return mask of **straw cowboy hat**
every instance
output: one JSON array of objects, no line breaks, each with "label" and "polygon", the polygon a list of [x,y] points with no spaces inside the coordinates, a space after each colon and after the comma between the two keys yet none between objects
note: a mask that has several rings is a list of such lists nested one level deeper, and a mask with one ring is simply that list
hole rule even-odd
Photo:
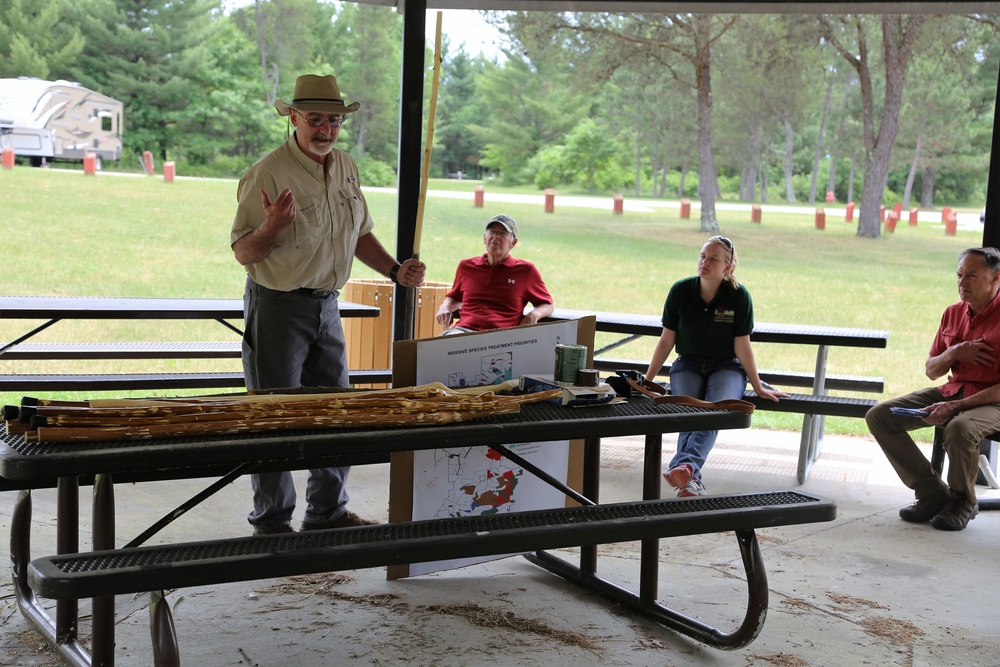
[{"label": "straw cowboy hat", "polygon": [[360,103],[356,102],[346,105],[337,85],[335,77],[331,75],[321,76],[308,74],[300,76],[296,79],[293,99],[289,104],[279,99],[275,103],[275,107],[279,115],[287,117],[290,108],[294,108],[298,111],[346,114],[357,111],[360,107]]}]

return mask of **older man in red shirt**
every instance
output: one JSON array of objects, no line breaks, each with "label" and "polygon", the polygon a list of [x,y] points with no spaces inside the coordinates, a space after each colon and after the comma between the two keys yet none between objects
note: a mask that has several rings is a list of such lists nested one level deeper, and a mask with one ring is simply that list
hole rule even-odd
[{"label": "older man in red shirt", "polygon": [[[486,251],[483,255],[463,260],[459,263],[453,285],[436,315],[438,323],[448,325],[456,311],[460,311],[459,320],[453,328],[445,330],[445,334],[487,330],[534,324],[554,311],[553,300],[534,264],[528,261],[511,257],[510,252],[517,243],[517,224],[512,217],[501,214],[488,220],[484,235]],[[523,312],[529,303],[535,307],[528,312]]]},{"label": "older man in red shirt", "polygon": [[[868,411],[866,419],[870,430],[905,485],[914,490],[916,503],[900,510],[900,517],[908,522],[930,522],[935,529],[956,531],[964,529],[978,512],[975,490],[979,459],[979,443],[987,436],[1000,430],[1000,297],[1000,252],[995,248],[971,248],[960,254],[957,275],[960,301],[945,310],[925,364],[926,375],[933,381],[949,373],[946,383],[883,402]],[[907,432],[930,425],[944,427],[944,447],[949,459],[947,484],[937,476]],[[894,414],[892,408],[922,409],[925,416]]]}]

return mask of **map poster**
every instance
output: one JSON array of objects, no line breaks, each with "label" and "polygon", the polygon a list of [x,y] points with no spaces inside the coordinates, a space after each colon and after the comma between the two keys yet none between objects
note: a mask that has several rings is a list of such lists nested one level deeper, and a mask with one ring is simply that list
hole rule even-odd
[{"label": "map poster", "polygon": [[[390,522],[467,516],[558,507],[568,503],[565,495],[488,447],[471,444],[463,447],[393,454],[390,475]],[[394,350],[394,386],[442,382],[450,386],[484,386],[518,378],[524,374],[552,374],[556,344],[579,344],[588,346],[588,363],[592,357],[595,318],[589,318],[396,343]],[[582,441],[534,443],[509,443],[508,448],[563,482],[579,488],[582,460]],[[394,579],[464,566],[489,558],[447,560],[389,567],[389,578]]]}]

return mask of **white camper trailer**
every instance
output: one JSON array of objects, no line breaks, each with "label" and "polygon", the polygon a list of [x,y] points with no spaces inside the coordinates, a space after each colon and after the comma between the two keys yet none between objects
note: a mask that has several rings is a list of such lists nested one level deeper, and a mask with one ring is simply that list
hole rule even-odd
[{"label": "white camper trailer", "polygon": [[0,79],[0,147],[13,146],[16,155],[30,157],[32,165],[39,166],[52,159],[83,160],[85,153],[94,153],[98,170],[103,160],[120,160],[122,156],[123,103],[72,82],[64,81],[47,81],[34,78],[21,77]]}]

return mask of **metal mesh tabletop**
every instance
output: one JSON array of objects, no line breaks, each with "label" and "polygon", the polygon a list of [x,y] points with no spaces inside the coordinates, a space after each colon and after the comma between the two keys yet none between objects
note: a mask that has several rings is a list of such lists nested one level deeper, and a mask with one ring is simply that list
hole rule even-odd
[{"label": "metal mesh tabletop", "polygon": [[712,429],[747,428],[751,422],[748,414],[669,404],[657,405],[642,396],[620,404],[572,408],[546,403],[525,404],[519,413],[495,415],[461,423],[416,427],[350,428],[314,430],[295,430],[238,435],[192,437],[116,442],[46,443],[29,442],[21,435],[4,435],[0,440],[0,475],[10,479],[52,478],[56,476],[124,472],[214,464],[234,464],[246,461],[280,461],[296,467],[314,465],[337,455],[418,450],[462,446],[593,438]]}]

